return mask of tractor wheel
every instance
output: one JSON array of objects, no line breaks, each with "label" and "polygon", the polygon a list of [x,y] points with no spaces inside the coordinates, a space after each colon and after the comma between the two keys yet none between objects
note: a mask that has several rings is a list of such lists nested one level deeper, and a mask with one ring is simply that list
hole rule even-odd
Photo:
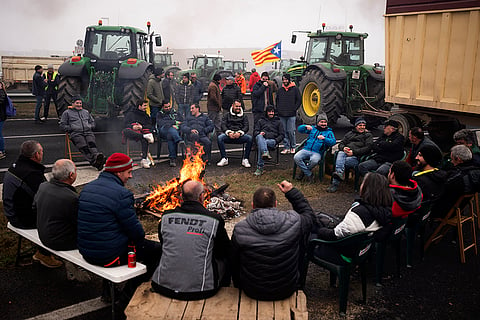
[{"label": "tractor wheel", "polygon": [[389,103],[385,103],[385,82],[383,81],[379,81],[373,78],[374,77],[370,77],[367,79],[367,83],[369,92],[368,96],[372,97],[376,97],[375,98],[370,104],[374,107],[378,109],[383,110],[390,111],[392,107],[393,106]]},{"label": "tractor wheel", "polygon": [[58,87],[57,99],[56,103],[57,113],[59,119],[63,113],[68,107],[71,103],[72,97],[76,95],[81,95],[82,91],[82,82],[80,77],[60,76]]},{"label": "tractor wheel", "polygon": [[304,75],[302,80],[300,83],[300,91],[302,95],[302,105],[299,111],[300,116],[305,123],[312,124],[316,123],[317,115],[322,112],[326,112],[330,124],[335,124],[337,120],[344,112],[344,88],[343,81],[336,81],[327,79],[325,75],[319,70],[310,70]]},{"label": "tractor wheel", "polygon": [[136,79],[125,82],[123,90],[123,99],[121,107],[124,114],[132,107],[135,108],[135,104],[140,100],[146,98],[146,94],[148,79],[151,74],[151,70],[147,69],[141,77]]}]

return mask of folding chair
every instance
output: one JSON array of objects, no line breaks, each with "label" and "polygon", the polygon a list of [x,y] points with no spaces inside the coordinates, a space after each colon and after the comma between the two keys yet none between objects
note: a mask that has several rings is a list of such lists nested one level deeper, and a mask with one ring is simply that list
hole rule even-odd
[{"label": "folding chair", "polygon": [[[424,248],[425,252],[432,242],[436,241],[444,237],[449,229],[448,227],[457,227],[458,233],[458,242],[461,262],[466,263],[465,254],[466,251],[473,248],[476,255],[478,255],[475,229],[474,206],[475,194],[467,194],[460,197],[444,218],[435,219],[441,223],[435,230],[425,244]],[[471,229],[472,243],[466,247],[464,243],[463,224],[470,221],[471,225]],[[468,215],[461,215],[465,212]]]},{"label": "folding chair", "polygon": [[68,133],[65,133],[65,158],[67,158],[73,161],[73,158],[83,158],[83,157],[82,153],[78,151],[73,151],[72,153],[72,141],[71,141]]}]

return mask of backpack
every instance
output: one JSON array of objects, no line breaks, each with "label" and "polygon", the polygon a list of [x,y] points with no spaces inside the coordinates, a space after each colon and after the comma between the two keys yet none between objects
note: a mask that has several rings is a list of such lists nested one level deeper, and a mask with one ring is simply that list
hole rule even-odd
[{"label": "backpack", "polygon": [[10,97],[7,96],[6,107],[6,115],[7,117],[11,117],[16,116],[16,109]]}]

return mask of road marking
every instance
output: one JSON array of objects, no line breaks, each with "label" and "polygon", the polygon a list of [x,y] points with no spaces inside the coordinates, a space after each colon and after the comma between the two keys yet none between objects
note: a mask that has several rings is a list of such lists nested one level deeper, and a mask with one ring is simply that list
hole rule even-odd
[{"label": "road marking", "polygon": [[85,301],[63,308],[27,319],[28,320],[47,320],[66,319],[70,319],[79,316],[111,306],[111,305],[102,301],[100,297],[98,297],[93,299]]}]

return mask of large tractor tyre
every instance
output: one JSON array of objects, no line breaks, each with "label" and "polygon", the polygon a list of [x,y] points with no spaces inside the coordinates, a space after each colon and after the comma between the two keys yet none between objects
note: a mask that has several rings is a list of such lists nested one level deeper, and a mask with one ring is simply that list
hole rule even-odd
[{"label": "large tractor tyre", "polygon": [[330,124],[335,124],[337,120],[345,111],[344,104],[344,85],[343,81],[330,80],[319,70],[309,70],[304,76],[300,84],[300,90],[302,97],[302,105],[299,110],[300,116],[305,123],[310,124],[315,124],[316,122],[317,115],[322,112],[326,113]]},{"label": "large tractor tyre", "polygon": [[393,105],[389,103],[385,103],[385,83],[384,81],[380,81],[371,77],[370,76],[367,80],[368,89],[369,93],[368,96],[373,97],[375,97],[375,99],[369,103],[377,109],[383,110],[390,111]]},{"label": "large tractor tyre", "polygon": [[121,105],[121,109],[123,113],[129,112],[130,108],[135,108],[135,105],[138,101],[146,98],[147,85],[149,77],[153,73],[148,68],[141,77],[133,80],[125,81],[123,89],[123,100]]},{"label": "large tractor tyre", "polygon": [[402,134],[407,140],[408,138],[409,132],[412,127],[412,121],[408,115],[406,114],[395,114],[389,118],[389,120],[393,120],[398,122],[399,124],[398,132]]},{"label": "large tractor tyre", "polygon": [[58,90],[56,104],[56,109],[59,119],[63,113],[68,107],[72,102],[72,97],[76,95],[81,95],[82,91],[82,82],[80,77],[60,76],[58,87]]}]

